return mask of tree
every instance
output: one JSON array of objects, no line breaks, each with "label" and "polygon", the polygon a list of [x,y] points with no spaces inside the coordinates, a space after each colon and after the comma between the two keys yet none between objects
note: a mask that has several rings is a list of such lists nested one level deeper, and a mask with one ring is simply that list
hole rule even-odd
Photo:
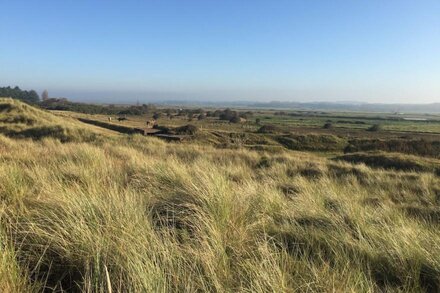
[{"label": "tree", "polygon": [[155,114],[154,112],[153,119],[155,119],[156,120],[160,118],[161,114],[160,116],[160,113],[156,112]]},{"label": "tree", "polygon": [[45,101],[49,99],[49,95],[47,90],[45,89],[42,93],[41,97],[43,101]]},{"label": "tree", "polygon": [[10,97],[14,99],[18,99],[31,104],[38,103],[39,101],[39,97],[37,93],[33,90],[28,91],[24,90],[22,90],[17,86],[16,85],[13,89],[10,86],[6,87],[0,87],[0,97]]},{"label": "tree", "polygon": [[32,90],[31,89],[28,93],[27,91],[27,98],[24,100],[30,103],[38,103],[39,101],[39,96],[36,91]]}]

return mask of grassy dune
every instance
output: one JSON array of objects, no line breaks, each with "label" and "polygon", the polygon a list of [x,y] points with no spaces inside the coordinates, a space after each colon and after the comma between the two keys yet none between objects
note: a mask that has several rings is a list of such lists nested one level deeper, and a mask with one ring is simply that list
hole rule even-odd
[{"label": "grassy dune", "polygon": [[57,139],[63,142],[76,141],[96,141],[103,135],[113,135],[111,131],[81,123],[75,119],[68,117],[60,117],[15,100],[8,98],[0,98],[0,133],[8,137],[40,139],[50,137]]},{"label": "grassy dune", "polygon": [[[440,290],[440,180],[434,173],[384,170],[321,158],[308,153],[283,151],[274,154],[240,149],[218,149],[208,146],[185,144],[171,144],[152,138],[137,136],[109,136],[103,133],[98,140],[81,140],[77,132],[67,132],[68,139],[47,136],[32,140],[24,140],[0,135],[0,292],[48,291],[121,292],[211,291],[216,292],[339,292],[343,291],[372,292],[382,291],[433,292]],[[27,127],[15,122],[8,127]],[[74,123],[73,130],[81,125]]]}]

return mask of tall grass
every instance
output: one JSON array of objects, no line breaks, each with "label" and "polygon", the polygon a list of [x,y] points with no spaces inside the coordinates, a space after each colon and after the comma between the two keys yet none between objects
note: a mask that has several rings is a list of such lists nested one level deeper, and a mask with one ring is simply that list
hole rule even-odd
[{"label": "tall grass", "polygon": [[0,136],[0,158],[1,238],[0,287],[7,291],[38,291],[42,290],[100,292],[198,291],[246,291],[251,292],[282,291],[388,291],[418,292],[439,290],[440,260],[440,242],[439,223],[435,217],[425,217],[423,212],[438,210],[438,179],[434,174],[372,170],[365,166],[354,166],[347,163],[332,162],[303,153],[264,154],[243,150],[220,150],[205,146],[168,144],[154,139],[134,136],[109,139],[95,143],[61,143],[57,140],[19,141]]},{"label": "tall grass", "polygon": [[48,112],[41,110],[19,101],[9,98],[0,98],[0,133],[9,137],[24,139],[28,138],[40,140],[47,137],[51,137],[64,142],[69,142],[73,141],[78,142],[85,141],[89,142],[99,140],[102,134],[111,134],[111,131],[106,130],[80,123],[72,118],[55,116]]},{"label": "tall grass", "polygon": [[[224,292],[340,292],[344,291],[369,292],[389,291],[412,292],[438,292],[440,288],[440,182],[433,168],[392,170],[372,169],[367,166],[329,160],[306,153],[286,151],[265,153],[240,149],[217,149],[209,146],[185,144],[168,144],[153,138],[137,136],[103,136],[91,127],[84,131],[99,135],[99,139],[78,135],[83,129],[77,122],[67,121],[65,126],[60,118],[24,105],[5,102],[0,108],[0,119],[6,129],[32,129],[49,125],[67,127],[66,139],[47,133],[29,140],[21,140],[7,132],[0,136],[0,292],[78,291],[83,292],[188,292],[201,291]],[[404,159],[414,161],[415,157],[391,157],[393,164]],[[360,160],[376,167],[375,162]]]}]

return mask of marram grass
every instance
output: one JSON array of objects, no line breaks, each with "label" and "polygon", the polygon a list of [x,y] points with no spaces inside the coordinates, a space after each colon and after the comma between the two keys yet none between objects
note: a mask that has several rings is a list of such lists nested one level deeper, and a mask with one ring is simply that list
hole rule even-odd
[{"label": "marram grass", "polygon": [[[422,211],[437,211],[439,179],[430,173],[409,173],[371,170],[367,167],[331,162],[308,155],[283,153],[269,156],[242,150],[218,150],[208,147],[169,144],[141,137],[113,139],[99,144],[73,143],[63,144],[54,140],[32,141],[17,141],[1,136],[0,144],[1,247],[0,286],[11,291],[54,289],[69,291],[104,292],[110,290],[123,292],[208,291],[228,292],[239,291],[259,292],[314,291],[371,291],[390,290],[412,292],[439,289],[440,255],[439,219]],[[420,213],[413,213],[419,207]]]},{"label": "marram grass", "polygon": [[440,288],[440,180],[433,172],[420,173],[372,169],[366,166],[328,160],[305,153],[281,152],[277,154],[266,154],[240,149],[233,150],[186,144],[168,144],[156,139],[137,136],[103,137],[99,140],[62,142],[55,138],[44,138],[34,141],[0,136],[0,292],[80,291],[84,292],[349,292],[437,292]]}]

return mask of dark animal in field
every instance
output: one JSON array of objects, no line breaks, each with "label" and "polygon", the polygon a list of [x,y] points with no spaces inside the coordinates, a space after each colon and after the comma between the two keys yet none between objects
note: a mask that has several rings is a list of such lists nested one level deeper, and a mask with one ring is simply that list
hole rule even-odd
[{"label": "dark animal in field", "polygon": [[122,121],[129,120],[125,117],[118,117],[117,119],[118,121]]}]

